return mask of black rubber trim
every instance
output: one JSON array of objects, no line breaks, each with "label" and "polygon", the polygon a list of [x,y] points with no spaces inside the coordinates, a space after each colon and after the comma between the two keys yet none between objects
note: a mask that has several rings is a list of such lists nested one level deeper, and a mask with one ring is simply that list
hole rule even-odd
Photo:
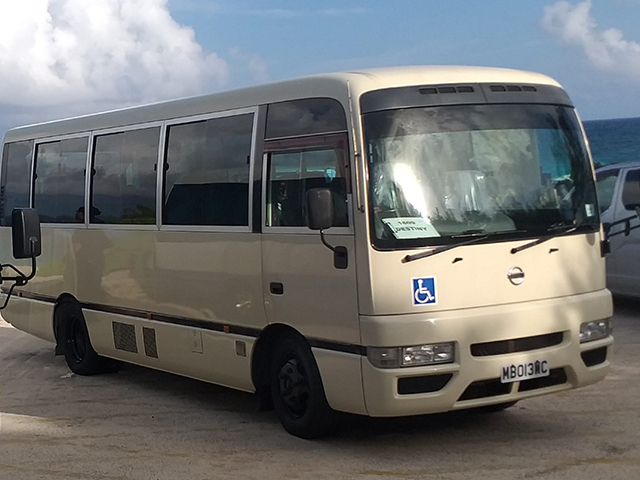
[{"label": "black rubber trim", "polygon": [[458,401],[462,401],[476,399],[505,395],[511,393],[513,383],[502,383],[499,378],[486,380],[472,382],[458,399]]},{"label": "black rubber trim", "polygon": [[556,86],[535,84],[467,83],[463,84],[437,85],[420,85],[407,87],[389,88],[365,93],[360,97],[361,113],[365,114],[378,111],[403,108],[455,105],[510,104],[540,104],[561,105],[573,107],[573,104],[564,90]]},{"label": "black rubber trim", "polygon": [[[81,308],[88,310],[121,315],[175,325],[186,326],[206,330],[257,338],[261,335],[263,329],[238,326],[209,321],[150,312],[122,307],[105,305],[86,302],[80,302]],[[310,345],[315,348],[357,355],[366,356],[366,347],[359,345],[330,341],[321,339],[307,338]],[[35,300],[53,304],[58,300],[54,297],[30,292],[21,291],[15,294],[23,298]]]},{"label": "black rubber trim", "polygon": [[317,348],[345,353],[354,354],[364,356],[366,356],[366,347],[358,345],[335,342],[323,340],[307,338],[308,342],[313,348]]},{"label": "black rubber trim", "polygon": [[553,332],[555,333],[497,341],[472,344],[470,348],[472,356],[491,356],[536,350],[558,345],[563,341],[563,332]]},{"label": "black rubber trim", "polygon": [[564,368],[556,368],[551,370],[549,376],[545,377],[530,379],[521,381],[518,388],[518,392],[523,392],[550,387],[567,383],[567,376]]},{"label": "black rubber trim", "polygon": [[585,351],[581,353],[581,357],[584,364],[588,367],[599,365],[605,362],[607,357],[607,346],[596,348],[596,349]]},{"label": "black rubber trim", "polygon": [[397,385],[398,394],[402,395],[406,395],[426,393],[431,393],[442,390],[446,386],[453,376],[450,372],[445,374],[432,375],[413,377],[407,377],[399,378]]}]

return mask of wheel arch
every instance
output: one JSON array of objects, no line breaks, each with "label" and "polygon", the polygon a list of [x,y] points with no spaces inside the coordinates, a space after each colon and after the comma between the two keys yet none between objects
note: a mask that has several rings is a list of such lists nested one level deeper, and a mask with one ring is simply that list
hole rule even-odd
[{"label": "wheel arch", "polygon": [[58,296],[54,306],[52,317],[52,322],[54,337],[56,342],[55,351],[55,355],[63,355],[62,348],[60,343],[59,326],[59,319],[57,313],[59,308],[63,303],[70,302],[74,302],[80,305],[80,302],[71,294],[65,292]]},{"label": "wheel arch", "polygon": [[288,325],[284,324],[273,324],[266,327],[259,336],[252,351],[251,368],[251,376],[260,404],[260,409],[265,410],[273,408],[269,388],[269,373],[271,362],[275,347],[280,339],[288,335],[294,336],[308,344],[307,340],[299,331]]}]

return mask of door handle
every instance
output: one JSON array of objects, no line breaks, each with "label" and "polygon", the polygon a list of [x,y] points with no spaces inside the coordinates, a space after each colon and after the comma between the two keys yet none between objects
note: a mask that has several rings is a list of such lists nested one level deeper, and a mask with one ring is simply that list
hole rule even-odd
[{"label": "door handle", "polygon": [[282,283],[278,282],[271,282],[270,285],[270,293],[276,295],[283,295],[284,291],[284,287]]}]

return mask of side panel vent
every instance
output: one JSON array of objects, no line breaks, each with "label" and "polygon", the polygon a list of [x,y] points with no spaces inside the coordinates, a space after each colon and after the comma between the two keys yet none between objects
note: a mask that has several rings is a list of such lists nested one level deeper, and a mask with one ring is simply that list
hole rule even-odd
[{"label": "side panel vent", "polygon": [[143,337],[145,354],[149,357],[158,358],[155,330],[155,329],[143,327]]},{"label": "side panel vent", "polygon": [[114,345],[116,349],[138,354],[138,352],[136,339],[135,326],[133,325],[117,322],[112,322]]}]

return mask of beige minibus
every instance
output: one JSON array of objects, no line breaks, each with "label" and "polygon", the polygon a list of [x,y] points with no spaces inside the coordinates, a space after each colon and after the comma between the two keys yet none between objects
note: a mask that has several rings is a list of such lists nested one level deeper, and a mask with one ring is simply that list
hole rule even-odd
[{"label": "beige minibus", "polygon": [[[588,385],[602,380],[610,367],[612,301],[605,284],[604,244],[590,155],[581,124],[567,93],[553,80],[541,74],[496,68],[430,66],[393,68],[322,75],[17,128],[7,132],[2,145],[0,227],[3,262],[10,257],[12,211],[24,207],[37,208],[43,237],[34,279],[17,289],[2,316],[15,327],[54,343],[75,374],[90,375],[117,370],[123,361],[255,393],[264,407],[273,407],[287,432],[307,439],[326,434],[335,424],[337,411],[370,416],[404,416],[473,408],[503,409],[523,399]],[[16,264],[28,271],[29,262]]]}]

